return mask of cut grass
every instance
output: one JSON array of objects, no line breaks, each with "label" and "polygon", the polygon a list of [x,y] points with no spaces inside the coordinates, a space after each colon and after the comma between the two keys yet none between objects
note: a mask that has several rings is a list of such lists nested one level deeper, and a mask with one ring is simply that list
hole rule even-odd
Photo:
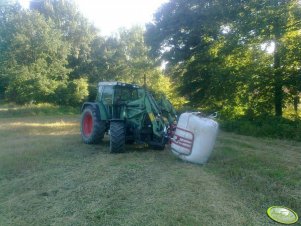
[{"label": "cut grass", "polygon": [[283,205],[291,208],[301,215],[301,143],[290,141],[254,138],[226,133],[220,133],[212,156],[208,164],[202,166],[186,163],[173,156],[167,149],[162,152],[144,149],[137,146],[127,146],[127,152],[123,154],[109,154],[108,138],[100,145],[85,145],[80,140],[78,116],[60,116],[42,116],[22,118],[0,118],[0,225],[203,225],[207,226],[214,225],[279,225],[267,217],[265,212],[270,205]]}]

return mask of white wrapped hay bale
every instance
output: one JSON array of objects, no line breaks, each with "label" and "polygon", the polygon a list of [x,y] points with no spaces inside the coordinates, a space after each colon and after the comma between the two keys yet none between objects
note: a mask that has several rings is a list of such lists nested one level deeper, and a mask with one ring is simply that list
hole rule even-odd
[{"label": "white wrapped hay bale", "polygon": [[212,152],[215,143],[218,130],[218,123],[212,119],[200,116],[200,114],[196,112],[190,113],[184,113],[180,116],[175,133],[172,139],[171,144],[171,149],[173,153],[183,160],[195,163],[202,164],[206,163]]}]

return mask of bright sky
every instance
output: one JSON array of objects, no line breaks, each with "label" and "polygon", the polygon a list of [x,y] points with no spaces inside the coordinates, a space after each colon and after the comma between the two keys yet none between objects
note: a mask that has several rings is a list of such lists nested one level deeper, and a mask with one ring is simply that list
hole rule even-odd
[{"label": "bright sky", "polygon": [[[128,28],[134,25],[143,25],[148,22],[152,20],[152,16],[155,11],[159,8],[161,4],[169,0],[75,0],[80,10],[86,18],[87,18],[92,22],[101,30],[101,35],[109,35],[113,32],[117,31],[118,28],[122,27],[126,27]],[[24,7],[28,7],[30,0],[18,0]]]}]

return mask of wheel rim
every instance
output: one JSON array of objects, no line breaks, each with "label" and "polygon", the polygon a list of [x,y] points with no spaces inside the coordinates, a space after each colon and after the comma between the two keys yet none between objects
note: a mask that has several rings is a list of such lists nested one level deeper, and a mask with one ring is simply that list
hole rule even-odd
[{"label": "wheel rim", "polygon": [[83,122],[83,132],[84,136],[89,137],[91,135],[93,127],[93,123],[92,116],[90,112],[87,112],[84,117]]}]

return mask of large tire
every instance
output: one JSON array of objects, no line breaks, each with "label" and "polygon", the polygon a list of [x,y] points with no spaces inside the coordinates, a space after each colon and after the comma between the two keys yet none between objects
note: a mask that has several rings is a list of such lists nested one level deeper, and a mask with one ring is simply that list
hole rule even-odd
[{"label": "large tire", "polygon": [[111,121],[110,126],[110,152],[113,153],[119,153],[124,152],[125,142],[125,123],[122,121]]},{"label": "large tire", "polygon": [[96,144],[101,142],[104,136],[106,126],[105,125],[105,121],[101,121],[99,114],[95,108],[91,106],[87,107],[86,107],[82,113],[81,118],[81,134],[83,142],[87,144]]}]

